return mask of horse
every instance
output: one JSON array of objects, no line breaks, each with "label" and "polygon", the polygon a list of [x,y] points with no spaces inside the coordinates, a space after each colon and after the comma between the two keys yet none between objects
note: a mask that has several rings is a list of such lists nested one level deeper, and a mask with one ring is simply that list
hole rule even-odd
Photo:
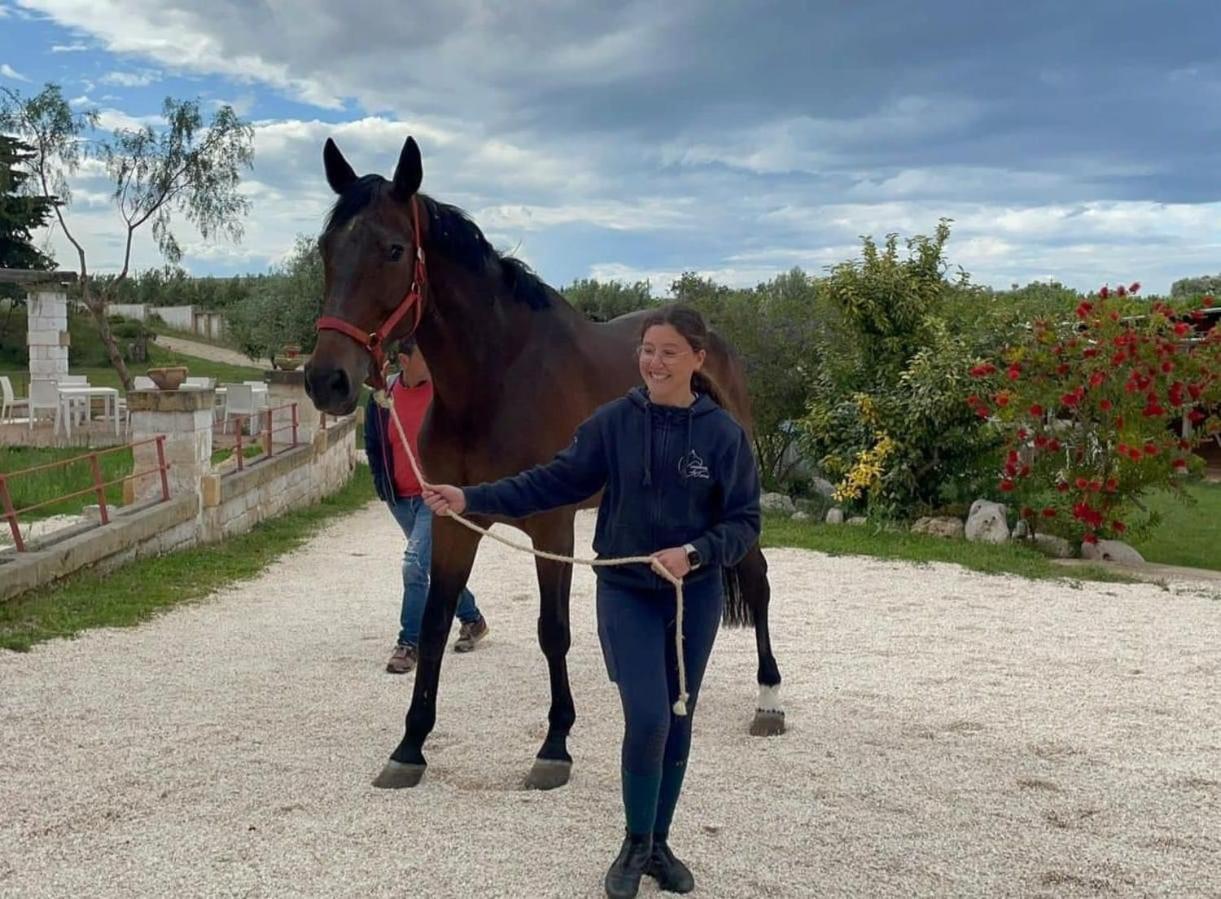
[{"label": "horse", "polygon": [[[467,485],[498,479],[547,461],[570,443],[578,425],[598,407],[640,383],[635,354],[642,312],[601,323],[591,322],[517,259],[496,252],[466,212],[419,193],[424,173],[418,144],[408,136],[390,181],[374,173],[359,177],[329,137],[322,152],[327,183],[337,196],[318,242],[324,265],[324,294],[316,346],[305,367],[305,389],[318,411],[337,416],[354,412],[364,383],[380,384],[383,344],[412,335],[429,363],[435,394],[418,439],[422,468],[433,482]],[[425,774],[424,744],[434,725],[441,663],[459,595],[472,569],[481,537],[446,516],[435,520],[430,585],[422,622],[418,664],[403,737],[373,785],[386,788],[415,787]],[[573,762],[566,743],[576,717],[565,658],[570,647],[569,600],[572,564],[536,558],[540,603],[537,634],[550,676],[549,730],[525,780],[527,788],[552,789],[568,782]],[[784,715],[779,698],[780,675],[768,635],[769,584],[765,559],[757,544],[734,570],[728,568],[725,625],[754,625],[757,645],[759,698],[749,732],[757,737],[784,733]],[[704,366],[724,392],[727,409],[749,432],[752,417],[741,360],[715,333]],[[528,535],[535,548],[569,556],[573,554],[575,506],[506,522]],[[485,528],[497,519],[471,517]]]}]

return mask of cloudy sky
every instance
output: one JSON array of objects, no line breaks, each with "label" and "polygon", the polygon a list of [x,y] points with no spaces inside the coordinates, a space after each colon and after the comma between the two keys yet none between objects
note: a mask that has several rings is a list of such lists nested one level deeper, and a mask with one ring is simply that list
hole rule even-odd
[{"label": "cloudy sky", "polygon": [[[859,235],[930,233],[941,215],[955,220],[950,259],[994,287],[1052,277],[1079,288],[1136,280],[1162,292],[1178,277],[1221,272],[1221,4],[1217,0],[1029,2],[690,2],[413,0],[0,0],[0,85],[31,93],[53,80],[77,106],[99,108],[107,127],[154,120],[165,95],[231,104],[257,127],[255,167],[243,186],[255,205],[240,246],[184,234],[185,267],[201,275],[261,271],[284,255],[296,234],[315,234],[331,199],[320,166],[322,141],[333,136],[358,171],[390,174],[404,137],[415,134],[424,154],[425,192],[468,209],[498,247],[516,252],[557,287],[579,277],[649,279],[658,295],[685,269],[734,284],[752,284],[797,265],[814,272],[859,253]],[[78,179],[70,220],[82,233],[96,269],[118,264],[120,231],[97,170],[86,168]],[[134,253],[138,268],[159,263],[147,234]],[[72,261],[60,236],[50,235],[60,261]]]}]

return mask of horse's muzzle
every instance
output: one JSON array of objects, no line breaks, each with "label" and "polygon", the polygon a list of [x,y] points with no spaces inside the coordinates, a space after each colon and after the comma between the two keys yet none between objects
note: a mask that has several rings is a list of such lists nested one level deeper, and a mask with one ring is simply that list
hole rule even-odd
[{"label": "horse's muzzle", "polygon": [[354,411],[358,401],[359,387],[343,368],[308,364],[305,371],[305,390],[317,409],[324,413],[334,415],[346,415]]}]

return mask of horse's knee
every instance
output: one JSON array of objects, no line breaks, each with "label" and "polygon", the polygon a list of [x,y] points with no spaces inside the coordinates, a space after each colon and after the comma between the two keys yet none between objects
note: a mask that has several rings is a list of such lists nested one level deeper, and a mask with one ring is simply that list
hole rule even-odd
[{"label": "horse's knee", "polygon": [[571,634],[568,622],[559,620],[557,616],[541,615],[538,620],[537,629],[539,643],[545,655],[549,656],[557,654],[562,655],[567,653],[571,644]]}]

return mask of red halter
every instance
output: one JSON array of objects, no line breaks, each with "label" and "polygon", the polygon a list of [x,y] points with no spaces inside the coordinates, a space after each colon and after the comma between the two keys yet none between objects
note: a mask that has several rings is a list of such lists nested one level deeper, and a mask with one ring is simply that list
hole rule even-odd
[{"label": "red halter", "polygon": [[405,296],[397,307],[375,331],[368,332],[337,316],[324,315],[316,321],[316,331],[331,330],[337,331],[352,339],[371,355],[374,363],[374,372],[369,381],[374,390],[385,388],[384,370],[386,366],[383,344],[411,308],[415,308],[413,331],[419,326],[423,311],[423,298],[427,283],[425,256],[420,235],[418,200],[414,194],[411,199],[411,205],[415,258],[412,282]]}]

